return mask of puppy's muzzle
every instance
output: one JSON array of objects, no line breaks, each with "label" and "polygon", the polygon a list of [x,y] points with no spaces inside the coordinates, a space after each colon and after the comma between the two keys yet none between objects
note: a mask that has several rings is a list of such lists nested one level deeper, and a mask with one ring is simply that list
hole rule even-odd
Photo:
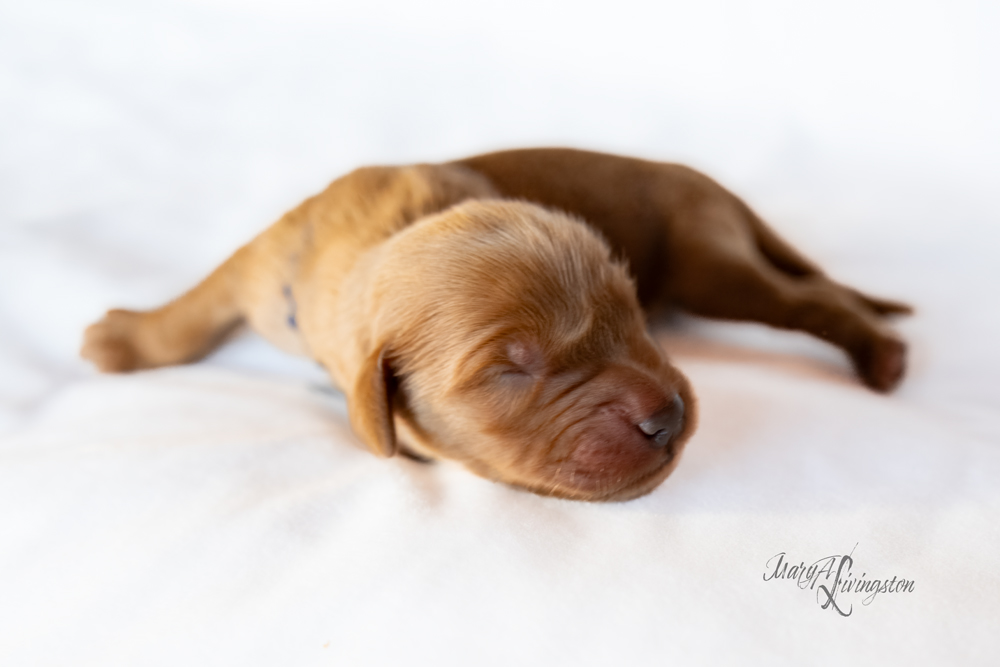
[{"label": "puppy's muzzle", "polygon": [[669,405],[659,410],[650,417],[638,424],[639,429],[647,436],[651,446],[655,448],[664,448],[671,444],[678,435],[683,431],[685,422],[685,410],[684,403],[680,396],[675,393]]},{"label": "puppy's muzzle", "polygon": [[554,478],[562,484],[584,494],[597,494],[607,499],[627,498],[637,489],[641,492],[648,480],[658,483],[672,470],[686,433],[690,430],[690,415],[678,388],[669,386],[672,382],[626,367],[610,368],[593,380],[589,389],[590,395],[596,403],[585,417],[566,434],[573,442],[571,454],[560,462]]}]

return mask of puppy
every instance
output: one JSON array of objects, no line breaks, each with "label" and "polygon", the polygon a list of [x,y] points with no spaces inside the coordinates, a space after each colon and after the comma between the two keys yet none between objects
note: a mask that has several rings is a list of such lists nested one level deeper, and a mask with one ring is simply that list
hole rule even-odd
[{"label": "puppy", "polygon": [[113,310],[86,331],[82,354],[104,371],[117,372],[188,362],[204,355],[242,321],[282,349],[318,360],[347,395],[352,428],[376,455],[458,460],[476,474],[541,494],[581,500],[625,500],[648,493],[670,474],[695,426],[696,403],[687,379],[669,363],[646,331],[646,313],[673,306],[710,317],[754,321],[809,332],[845,349],[863,381],[876,390],[890,390],[904,374],[905,346],[883,321],[885,315],[909,312],[904,304],[873,298],[833,282],[774,233],[744,203],[705,176],[681,166],[565,149],[505,151],[438,165],[363,168],[344,176],[288,214],[235,254],[194,289],[161,308],[147,312]]}]

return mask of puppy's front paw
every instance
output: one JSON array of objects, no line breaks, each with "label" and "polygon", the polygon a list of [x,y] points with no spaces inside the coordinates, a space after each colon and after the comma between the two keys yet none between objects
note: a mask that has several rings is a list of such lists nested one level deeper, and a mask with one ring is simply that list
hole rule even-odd
[{"label": "puppy's front paw", "polygon": [[865,384],[874,389],[881,392],[888,392],[896,387],[905,373],[906,361],[906,344],[896,336],[886,335],[871,340],[864,353],[855,358],[855,364],[858,372]]},{"label": "puppy's front paw", "polygon": [[142,358],[137,349],[135,342],[139,320],[143,314],[125,310],[111,310],[100,320],[86,329],[81,353],[82,357],[92,362],[103,372],[124,372],[143,367]]}]

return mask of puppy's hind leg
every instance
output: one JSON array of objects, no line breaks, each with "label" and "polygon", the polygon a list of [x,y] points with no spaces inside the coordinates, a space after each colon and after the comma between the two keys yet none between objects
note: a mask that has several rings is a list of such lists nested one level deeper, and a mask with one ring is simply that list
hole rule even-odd
[{"label": "puppy's hind leg", "polygon": [[104,318],[87,328],[80,356],[91,361],[103,372],[121,372],[184,363],[202,357],[214,348],[226,334],[243,320],[238,298],[239,266],[244,257],[242,249],[190,291],[158,309],[144,312],[117,309],[108,311]]},{"label": "puppy's hind leg", "polygon": [[714,318],[757,321],[781,328],[804,331],[841,347],[848,353],[859,376],[871,388],[887,392],[898,384],[905,370],[906,346],[883,320],[883,315],[902,305],[872,300],[827,278],[820,270],[796,253],[785,253],[777,262],[771,258],[776,246],[761,247],[740,212],[728,207],[714,207],[697,212],[697,226],[702,233],[688,235],[673,256],[675,266],[671,290],[678,305],[694,313]]},{"label": "puppy's hind leg", "polygon": [[[759,251],[773,267],[792,277],[816,277],[824,275],[821,269],[802,255],[775,232],[741,200],[735,201],[750,231]],[[909,315],[914,311],[909,305],[896,301],[875,297],[845,286],[840,286],[851,294],[866,307],[876,314],[882,316]]]}]

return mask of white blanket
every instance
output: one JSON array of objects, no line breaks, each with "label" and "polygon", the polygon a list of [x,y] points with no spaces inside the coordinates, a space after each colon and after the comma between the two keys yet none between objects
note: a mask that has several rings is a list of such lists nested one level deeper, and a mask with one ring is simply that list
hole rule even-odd
[{"label": "white blanket", "polygon": [[[998,13],[983,3],[934,7],[909,3],[619,3],[603,8],[583,4],[353,3],[350,9],[293,3],[127,3],[38,1],[0,5],[0,665],[392,665],[995,664],[1000,654],[1000,266]],[[918,308],[898,326],[911,345],[909,376],[897,392],[883,397],[860,386],[839,352],[803,335],[681,317],[658,334],[675,363],[690,376],[700,402],[701,423],[676,473],[649,496],[625,504],[592,504],[546,499],[481,480],[455,465],[376,459],[356,445],[341,397],[310,362],[288,358],[247,333],[198,365],[103,377],[75,357],[83,328],[109,307],[155,307],[195,282],[241,243],[330,179],[359,164],[445,159],[504,146],[564,144],[692,163],[731,187],[839,280]]]}]

